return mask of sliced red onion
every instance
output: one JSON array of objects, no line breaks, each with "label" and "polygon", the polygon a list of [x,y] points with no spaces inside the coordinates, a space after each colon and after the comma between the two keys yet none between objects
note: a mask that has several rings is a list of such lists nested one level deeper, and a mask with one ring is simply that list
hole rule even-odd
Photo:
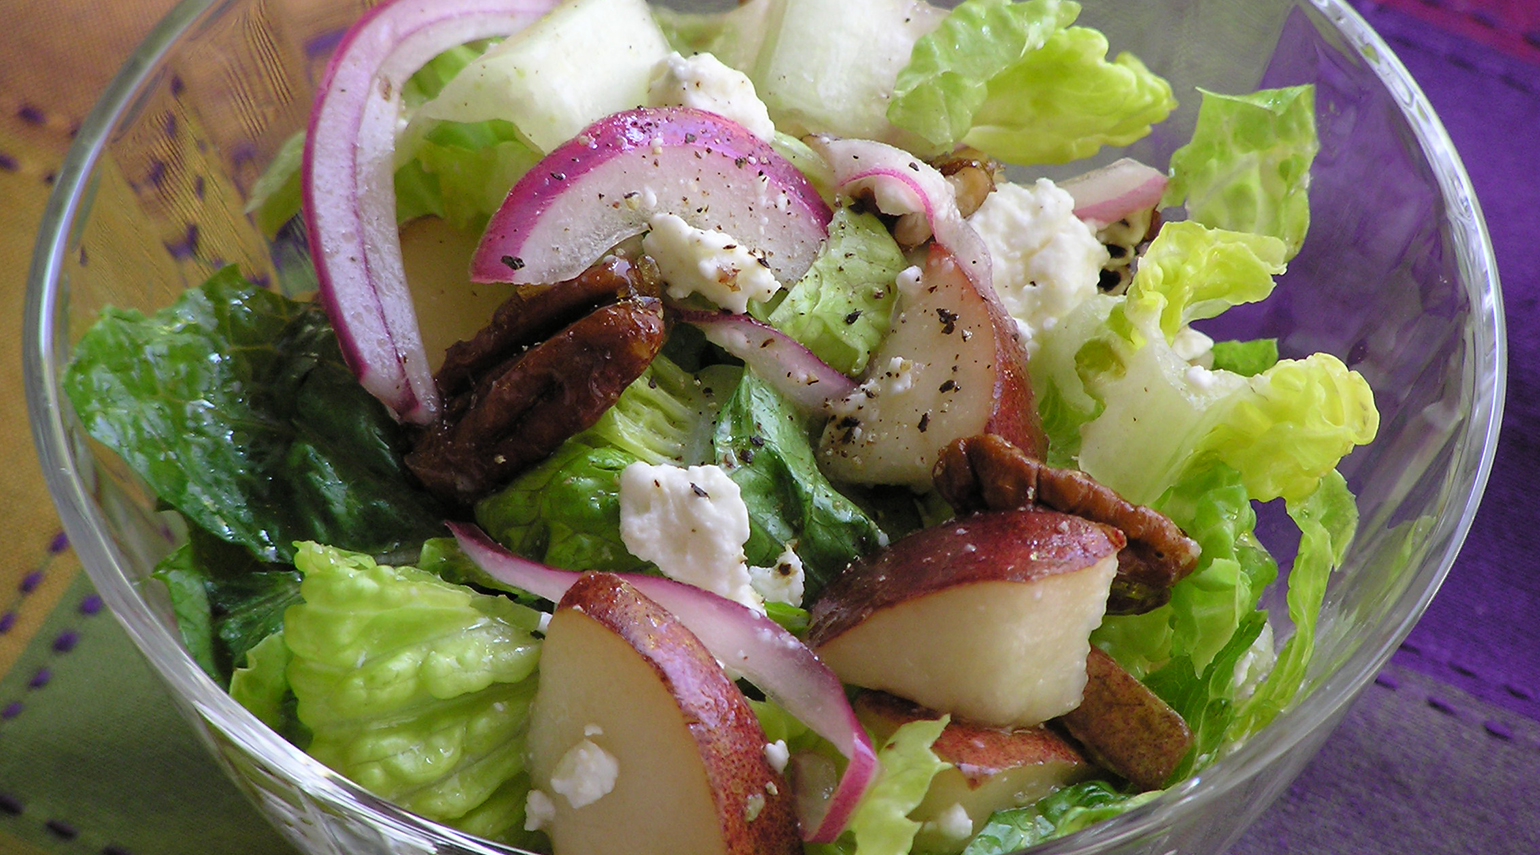
[{"label": "sliced red onion", "polygon": [[992,293],[991,260],[987,245],[962,216],[956,205],[955,189],[937,170],[907,151],[887,144],[866,140],[819,137],[809,143],[831,164],[838,193],[847,197],[868,191],[879,210],[890,215],[918,214],[924,217],[937,243],[952,254],[976,286],[986,293]]},{"label": "sliced red onion", "polygon": [[[840,681],[806,645],[778,624],[743,605],[704,590],[663,577],[635,574],[618,574],[679,619],[723,665],[746,678],[789,713],[835,746],[850,761],[821,817],[803,817],[803,837],[810,842],[832,842],[843,828],[875,775],[878,766],[873,746],[849,704]],[[477,526],[459,523],[447,524],[466,555],[483,570],[508,585],[556,602],[581,574],[558,569],[516,556],[495,543]]]},{"label": "sliced red onion", "polygon": [[516,33],[554,7],[557,0],[395,0],[373,8],[349,29],[331,58],[310,116],[303,163],[304,218],[319,282],[321,299],[335,326],[344,355],[361,384],[406,422],[429,423],[440,406],[405,279],[395,216],[394,151],[402,88],[408,78],[437,54],[470,41]]},{"label": "sliced red onion", "polygon": [[678,310],[677,318],[702,330],[710,341],[737,357],[799,407],[811,411],[821,410],[826,401],[845,397],[856,389],[855,381],[818,358],[812,351],[783,332],[744,314],[690,310]]},{"label": "sliced red onion", "polygon": [[622,240],[645,231],[650,217],[664,212],[679,216],[695,228],[720,230],[763,257],[780,282],[794,282],[806,271],[826,237],[831,212],[806,177],[768,145],[740,125],[713,113],[682,107],[632,109],[600,120],[549,154],[514,186],[488,226],[472,262],[471,277],[476,282],[540,283],[564,281],[582,272]]},{"label": "sliced red onion", "polygon": [[1075,201],[1074,214],[1097,229],[1133,213],[1154,208],[1159,204],[1168,180],[1164,173],[1131,158],[1123,158],[1109,165],[1061,182],[1059,186],[1071,195]]}]

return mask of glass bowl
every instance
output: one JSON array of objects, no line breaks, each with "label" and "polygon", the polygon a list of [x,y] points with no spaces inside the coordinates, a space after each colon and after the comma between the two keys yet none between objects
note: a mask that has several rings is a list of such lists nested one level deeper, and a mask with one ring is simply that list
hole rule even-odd
[{"label": "glass bowl", "polygon": [[[1159,165],[1190,135],[1196,108],[1193,85],[1229,92],[1313,81],[1322,143],[1312,189],[1313,229],[1274,297],[1259,309],[1226,316],[1232,333],[1277,336],[1284,356],[1324,349],[1340,356],[1371,381],[1383,420],[1378,440],[1344,460],[1343,470],[1360,501],[1362,530],[1326,595],[1307,691],[1269,727],[1212,766],[1130,813],[1039,848],[1043,853],[1209,853],[1223,850],[1299,772],[1421,614],[1450,568],[1475,513],[1495,449],[1504,385],[1504,339],[1499,290],[1489,240],[1467,176],[1432,108],[1383,41],[1342,1],[1149,0],[1087,7],[1082,18],[1171,80],[1184,107],[1127,153]],[[207,678],[180,645],[167,597],[147,575],[176,537],[152,498],[116,458],[86,439],[58,385],[73,343],[107,304],[153,311],[227,263],[275,284],[294,266],[293,244],[270,245],[243,212],[243,199],[281,143],[304,123],[316,81],[342,29],[369,4],[353,0],[186,0],[165,19],[121,71],[80,131],[47,209],[33,263],[25,317],[26,386],[34,437],[65,529],[107,604],[169,687],[174,701],[230,775],[297,847],[311,853],[484,853],[509,851],[410,814],[350,784],[268,730]],[[1275,590],[1264,603],[1282,605]]]}]

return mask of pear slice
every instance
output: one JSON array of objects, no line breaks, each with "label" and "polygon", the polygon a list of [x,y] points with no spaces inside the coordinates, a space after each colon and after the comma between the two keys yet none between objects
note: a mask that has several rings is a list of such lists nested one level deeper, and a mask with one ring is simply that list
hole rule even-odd
[{"label": "pear slice", "polygon": [[766,759],[766,737],[746,700],[697,638],[672,615],[613,574],[584,574],[563,596],[550,622],[542,654],[540,686],[532,707],[529,740],[532,793],[532,815],[551,838],[556,855],[799,855],[801,848],[791,787]]},{"label": "pear slice", "polygon": [[[915,850],[942,854],[959,852],[995,811],[1028,805],[1064,786],[1095,777],[1100,771],[1069,741],[1045,724],[1027,728],[992,728],[953,717],[931,748],[940,759],[953,765],[934,776],[923,802],[908,817],[923,824],[915,839]],[[866,691],[857,696],[852,707],[877,740],[885,741],[897,728],[914,720],[933,720],[941,714],[883,692]]]},{"label": "pear slice", "polygon": [[1087,680],[1081,704],[1060,719],[1063,725],[1099,762],[1143,790],[1161,789],[1192,747],[1192,732],[1182,716],[1102,650],[1093,648],[1086,662]]},{"label": "pear slice", "polygon": [[1042,509],[980,513],[919,531],[851,564],[824,592],[811,610],[808,642],[843,682],[892,693],[934,709],[993,726],[1029,727],[1078,707],[1085,682],[1090,632],[1100,623],[1124,538],[1117,530],[1073,516]]}]

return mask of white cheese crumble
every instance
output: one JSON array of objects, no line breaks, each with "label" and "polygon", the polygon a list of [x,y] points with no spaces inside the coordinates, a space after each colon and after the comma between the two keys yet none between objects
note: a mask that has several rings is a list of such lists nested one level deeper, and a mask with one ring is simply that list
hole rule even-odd
[{"label": "white cheese crumble", "polygon": [[973,823],[965,808],[959,803],[955,803],[938,815],[936,821],[937,829],[942,835],[955,840],[965,839],[973,835]]},{"label": "white cheese crumble", "polygon": [[805,593],[805,572],[803,564],[792,545],[787,545],[772,567],[749,566],[749,574],[752,587],[764,600],[800,606]]},{"label": "white cheese crumble", "polygon": [[661,60],[654,69],[648,95],[651,106],[682,106],[714,113],[739,124],[761,140],[770,141],[776,131],[765,104],[757,97],[753,83],[745,74],[726,65],[708,52],[686,58],[676,52]]},{"label": "white cheese crumble", "polygon": [[754,590],[743,547],[749,536],[749,516],[738,486],[718,465],[682,467],[637,462],[625,467],[620,476],[620,529],[623,543],[634,556],[655,563],[667,577],[699,587],[762,611],[761,596]]},{"label": "white cheese crumble", "polygon": [[538,789],[531,788],[526,799],[526,813],[524,827],[525,831],[536,831],[548,828],[555,819],[556,807],[549,795]]},{"label": "white cheese crumble", "polygon": [[765,745],[764,751],[766,759],[772,768],[778,773],[784,773],[789,761],[789,749],[785,741],[779,739]]},{"label": "white cheese crumble", "polygon": [[1074,201],[1070,194],[1046,179],[1040,179],[1032,186],[1001,182],[968,221],[990,249],[994,286],[1010,314],[1015,317],[1030,354],[1036,351],[1034,334],[1052,327],[1096,292],[1100,273],[1110,256],[1088,225],[1073,215]]},{"label": "white cheese crumble", "polygon": [[697,293],[721,307],[740,313],[745,312],[749,301],[764,301],[777,293],[781,286],[761,257],[757,256],[731,236],[719,231],[697,229],[675,214],[659,213],[649,219],[650,230],[643,239],[643,251],[657,262],[662,277],[668,284],[668,294],[679,301]]},{"label": "white cheese crumble", "polygon": [[581,808],[597,801],[613,790],[618,776],[618,762],[615,757],[589,739],[583,739],[566,752],[558,762],[550,780],[550,789],[565,797],[574,809]]}]

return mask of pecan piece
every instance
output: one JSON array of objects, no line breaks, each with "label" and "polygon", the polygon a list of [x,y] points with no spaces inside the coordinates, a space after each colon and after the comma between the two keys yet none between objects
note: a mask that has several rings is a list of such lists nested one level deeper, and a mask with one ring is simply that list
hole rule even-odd
[{"label": "pecan piece", "polygon": [[1004,179],[1004,165],[974,149],[961,149],[938,160],[933,164],[955,189],[958,211],[965,217],[971,216],[995,188],[996,182]]},{"label": "pecan piece", "polygon": [[939,493],[960,513],[1021,508],[1037,504],[1113,526],[1125,533],[1129,543],[1119,552],[1119,568],[1108,603],[1109,614],[1137,614],[1156,608],[1169,600],[1171,586],[1196,568],[1200,547],[1167,517],[1151,508],[1131,504],[1081,471],[1049,467],[997,435],[982,435],[960,439],[944,448],[932,474]]},{"label": "pecan piece", "polygon": [[490,322],[471,339],[454,344],[446,352],[444,361],[434,378],[442,397],[450,399],[470,389],[478,378],[520,352],[534,342],[541,341],[603,305],[632,296],[661,296],[661,279],[654,261],[644,256],[639,261],[612,255],[572,279],[557,284],[522,286],[495,311]]},{"label": "pecan piece", "polygon": [[592,425],[648,366],[663,344],[666,328],[660,299],[640,296],[601,307],[537,345],[514,356],[482,378],[475,388],[445,408],[456,416],[441,421],[423,434],[405,462],[432,493],[468,505],[553,452],[565,439]]}]

